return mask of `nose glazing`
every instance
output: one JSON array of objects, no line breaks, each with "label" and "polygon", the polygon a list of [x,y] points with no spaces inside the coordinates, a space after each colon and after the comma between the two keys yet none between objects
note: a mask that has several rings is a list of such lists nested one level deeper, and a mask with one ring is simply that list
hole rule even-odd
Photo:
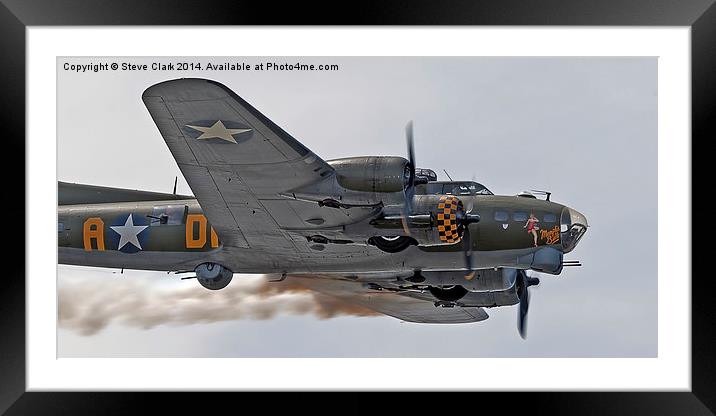
[{"label": "nose glazing", "polygon": [[581,213],[569,207],[565,207],[562,211],[560,223],[560,235],[563,251],[565,253],[571,252],[583,236],[588,227],[588,223],[586,217]]}]

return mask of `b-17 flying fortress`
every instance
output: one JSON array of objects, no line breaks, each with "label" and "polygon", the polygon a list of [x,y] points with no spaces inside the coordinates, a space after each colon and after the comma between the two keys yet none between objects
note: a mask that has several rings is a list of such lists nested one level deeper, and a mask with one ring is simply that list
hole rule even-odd
[{"label": "b-17 flying fortress", "polygon": [[163,82],[149,87],[141,97],[195,196],[187,196],[59,182],[58,233],[59,263],[112,268],[171,271],[194,277],[207,289],[220,290],[228,285],[236,273],[263,273],[278,286],[287,276],[310,276],[323,291],[340,299],[410,322],[437,323],[466,323],[488,319],[485,308],[517,305],[519,334],[525,336],[530,287],[540,282],[527,271],[556,275],[579,262],[563,258],[574,249],[588,228],[586,217],[572,208],[553,202],[549,192],[529,191],[509,196],[496,195],[475,181],[439,181],[433,170],[415,167],[412,122],[406,128],[407,158],[391,156],[351,157],[325,161],[224,85],[212,80],[187,78]]}]

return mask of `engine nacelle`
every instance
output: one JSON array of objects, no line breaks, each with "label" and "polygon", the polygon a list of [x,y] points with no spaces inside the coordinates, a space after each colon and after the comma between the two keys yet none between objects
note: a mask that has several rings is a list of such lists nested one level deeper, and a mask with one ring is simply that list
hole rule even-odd
[{"label": "engine nacelle", "polygon": [[422,271],[407,280],[411,282],[438,287],[448,287],[459,285],[472,292],[491,291],[503,291],[514,287],[517,277],[517,270],[510,268],[501,268],[499,269],[487,269],[477,270],[473,279],[469,280],[465,279],[465,272],[461,271]]},{"label": "engine nacelle", "polygon": [[369,157],[355,157],[333,160],[329,162],[336,172],[336,177],[339,185],[348,190],[363,192],[386,193],[403,192],[409,184],[411,172],[409,161],[403,157],[380,156],[373,156]]},{"label": "engine nacelle", "polygon": [[356,157],[330,160],[326,162],[336,171],[334,175],[327,176],[324,180],[298,188],[287,191],[281,194],[285,197],[319,202],[327,206],[361,206],[388,205],[402,203],[405,199],[405,192],[410,180],[411,171],[409,161],[401,157]]},{"label": "engine nacelle", "polygon": [[227,268],[219,264],[213,263],[203,263],[195,268],[196,277],[200,284],[205,288],[211,290],[220,290],[227,286],[231,281],[233,276],[233,272]]},{"label": "engine nacelle", "polygon": [[[409,216],[407,223],[410,230],[410,235],[418,244],[426,246],[460,243],[464,232],[464,226],[461,220],[466,214],[463,203],[459,198],[449,195],[416,195],[413,200],[413,211],[419,214]],[[374,227],[378,235],[398,235],[403,233],[403,227],[402,214],[398,206],[393,214],[388,207],[387,212],[383,217],[372,220],[370,224]]]}]

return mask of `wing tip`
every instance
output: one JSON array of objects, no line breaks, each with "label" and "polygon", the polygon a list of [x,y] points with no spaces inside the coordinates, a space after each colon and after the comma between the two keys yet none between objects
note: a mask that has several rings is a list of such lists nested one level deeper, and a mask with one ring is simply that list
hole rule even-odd
[{"label": "wing tip", "polygon": [[155,99],[172,102],[212,100],[231,98],[276,135],[295,151],[299,156],[304,157],[309,154],[310,150],[228,87],[218,81],[202,78],[178,78],[161,82],[148,87],[142,94],[142,99],[146,107],[150,109],[150,113],[156,104]]},{"label": "wing tip", "polygon": [[154,84],[145,89],[142,94],[142,98],[143,100],[148,97],[164,97],[168,95],[174,95],[178,91],[186,91],[194,89],[193,87],[200,86],[206,87],[205,83],[211,84],[217,87],[224,92],[228,90],[229,91],[228,87],[217,81],[204,78],[184,77],[164,81]]}]

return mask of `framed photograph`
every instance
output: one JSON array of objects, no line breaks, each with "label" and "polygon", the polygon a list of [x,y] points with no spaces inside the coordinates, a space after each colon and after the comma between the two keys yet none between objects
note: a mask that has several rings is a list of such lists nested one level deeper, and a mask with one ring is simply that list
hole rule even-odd
[{"label": "framed photograph", "polygon": [[[489,400],[505,400],[496,392],[531,393],[528,400],[514,400],[519,409],[559,413],[631,413],[636,409],[669,414],[711,414],[715,407],[713,329],[708,279],[692,278],[691,137],[706,136],[712,97],[716,9],[708,2],[656,6],[614,1],[599,7],[556,2],[538,11],[525,6],[413,4],[412,9],[368,8],[369,13],[332,22],[308,18],[299,26],[284,25],[309,12],[280,11],[276,21],[249,18],[240,4],[214,5],[240,14],[239,21],[198,15],[188,3],[166,8],[137,4],[94,9],[72,2],[6,2],[2,6],[4,124],[9,126],[13,153],[25,152],[25,187],[7,202],[15,218],[25,218],[24,261],[3,292],[0,409],[8,414],[131,411],[137,391],[226,391],[462,391]],[[251,5],[251,16],[265,16],[268,6]],[[179,409],[194,400],[177,399]]]}]

